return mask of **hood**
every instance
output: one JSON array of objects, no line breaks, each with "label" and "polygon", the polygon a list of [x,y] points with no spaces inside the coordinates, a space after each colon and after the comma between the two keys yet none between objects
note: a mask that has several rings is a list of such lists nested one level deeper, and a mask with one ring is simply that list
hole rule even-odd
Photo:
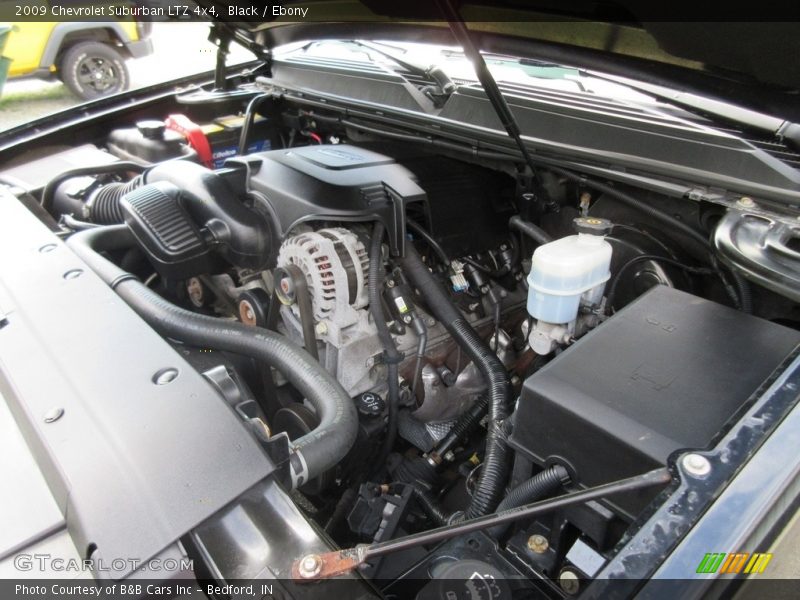
[{"label": "hood", "polygon": [[[482,0],[460,2],[454,0],[482,50],[587,68],[708,96],[787,119],[800,119],[800,62],[792,58],[800,55],[800,6],[769,8],[770,22],[747,22],[744,8],[734,16],[738,21],[719,22],[709,7],[699,6],[683,12],[672,3],[662,8],[642,8],[631,0],[587,1],[568,3],[543,0]],[[249,0],[197,0],[197,4],[214,10],[219,20],[266,48],[291,42],[330,38],[402,40],[454,45],[454,41],[441,18],[435,2],[428,0],[407,0],[401,3],[378,0],[317,0],[264,5],[255,16]]]}]

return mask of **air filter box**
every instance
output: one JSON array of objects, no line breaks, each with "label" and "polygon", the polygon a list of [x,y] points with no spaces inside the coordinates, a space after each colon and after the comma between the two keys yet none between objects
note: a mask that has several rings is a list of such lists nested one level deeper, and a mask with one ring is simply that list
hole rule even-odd
[{"label": "air filter box", "polygon": [[[678,449],[707,447],[731,418],[800,341],[800,332],[748,315],[665,286],[656,286],[583,338],[525,381],[515,416],[511,446],[541,466],[558,462],[566,465],[575,476],[578,486],[588,487],[635,475],[665,465],[670,454]],[[615,497],[609,506],[624,518],[634,517],[656,493],[646,490]]]}]

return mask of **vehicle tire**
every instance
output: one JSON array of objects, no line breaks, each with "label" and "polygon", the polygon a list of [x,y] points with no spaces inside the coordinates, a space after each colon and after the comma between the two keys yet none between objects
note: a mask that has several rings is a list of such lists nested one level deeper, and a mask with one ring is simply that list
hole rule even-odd
[{"label": "vehicle tire", "polygon": [[89,100],[127,90],[130,82],[129,74],[123,58],[113,47],[99,42],[81,42],[72,47],[64,54],[59,71],[60,78],[74,94],[83,99]]}]

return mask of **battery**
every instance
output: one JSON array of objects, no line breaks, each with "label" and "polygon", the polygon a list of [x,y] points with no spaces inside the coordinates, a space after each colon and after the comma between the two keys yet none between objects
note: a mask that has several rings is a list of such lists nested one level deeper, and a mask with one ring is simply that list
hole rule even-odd
[{"label": "battery", "polygon": [[[218,168],[224,165],[225,160],[237,154],[243,125],[245,120],[245,116],[233,115],[227,115],[216,119],[210,123],[201,125],[201,129],[206,136],[211,147],[213,168]],[[257,115],[250,129],[248,145],[246,149],[246,154],[270,150],[274,146],[272,137],[274,133],[267,118]]]}]

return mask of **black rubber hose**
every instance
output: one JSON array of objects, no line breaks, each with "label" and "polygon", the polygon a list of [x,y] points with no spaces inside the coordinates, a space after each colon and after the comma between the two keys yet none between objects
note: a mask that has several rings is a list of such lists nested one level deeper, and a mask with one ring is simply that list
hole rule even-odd
[{"label": "black rubber hose", "polygon": [[[570,481],[569,473],[562,465],[554,465],[522,483],[509,492],[497,507],[496,512],[500,512],[521,506],[544,498],[550,495]],[[507,529],[508,525],[502,525],[490,529],[489,533],[496,537],[501,536]]]},{"label": "black rubber hose", "polygon": [[434,496],[427,490],[418,485],[413,484],[409,484],[412,488],[414,497],[424,512],[436,526],[442,526],[448,524],[451,515],[445,510]]},{"label": "black rubber hose", "polygon": [[724,290],[730,299],[734,307],[740,310],[742,309],[739,293],[735,285],[730,282],[728,277],[719,262],[718,258],[712,253],[710,256],[710,262],[717,275],[720,280]]},{"label": "black rubber hose", "polygon": [[412,245],[407,244],[405,258],[401,259],[401,264],[406,275],[424,297],[434,314],[480,370],[487,384],[487,395],[489,407],[489,420],[484,461],[480,476],[465,516],[468,519],[491,513],[499,502],[508,474],[508,449],[506,444],[505,423],[508,415],[509,383],[507,372],[497,357],[453,305],[444,289],[433,277]]},{"label": "black rubber hose", "polygon": [[450,258],[440,245],[432,236],[428,231],[424,229],[421,225],[410,219],[407,219],[407,224],[410,229],[425,241],[425,242],[436,254],[447,269],[449,269],[451,264]]},{"label": "black rubber hose", "polygon": [[752,289],[749,281],[748,281],[735,270],[731,269],[730,272],[735,285],[738,297],[740,310],[747,314],[752,314],[753,310],[752,297]]},{"label": "black rubber hose", "polygon": [[534,224],[524,220],[518,215],[514,215],[509,221],[509,227],[527,236],[539,245],[547,244],[554,239],[542,229]]},{"label": "black rubber hose", "polygon": [[140,173],[144,171],[147,167],[137,163],[126,161],[119,161],[104,165],[100,165],[89,167],[82,167],[68,170],[61,173],[56,176],[47,183],[42,193],[41,202],[42,207],[49,212],[52,210],[55,193],[59,186],[70,178],[80,177],[94,175],[109,174],[130,171]]},{"label": "black rubber hose", "polygon": [[403,456],[397,455],[399,459],[396,467],[393,469],[392,474],[395,480],[403,483],[420,484],[429,489],[434,486],[438,477],[435,465],[431,463],[428,459],[420,456],[409,459]]},{"label": "black rubber hose", "polygon": [[255,120],[256,112],[260,104],[265,100],[270,97],[270,94],[260,94],[251,99],[246,109],[244,121],[240,134],[238,145],[238,149],[237,156],[243,156],[246,154],[250,136],[250,131],[252,128]]},{"label": "black rubber hose", "polygon": [[172,304],[145,286],[132,275],[124,271],[100,255],[100,251],[126,248],[134,245],[135,241],[129,229],[121,225],[86,230],[72,235],[66,243],[82,259],[141,317],[161,335],[195,346],[209,347],[250,357],[281,372],[287,379],[314,407],[319,424],[315,429],[292,443],[300,464],[292,462],[294,484],[298,486],[320,475],[340,462],[352,447],[358,433],[358,419],[355,407],[348,394],[334,378],[306,352],[281,335],[262,329],[191,312]]},{"label": "black rubber hose", "polygon": [[497,507],[497,513],[530,503],[553,492],[570,481],[569,472],[562,465],[555,465],[544,470],[511,490]]},{"label": "black rubber hose", "polygon": [[387,430],[380,459],[375,464],[375,469],[380,469],[394,446],[396,440],[399,402],[399,381],[398,366],[402,358],[389,331],[384,313],[381,292],[383,285],[384,270],[382,252],[382,244],[384,233],[384,226],[380,221],[376,221],[372,233],[369,255],[368,292],[370,311],[380,340],[384,350],[384,360],[387,366],[387,382],[388,390],[387,401],[388,417]]},{"label": "black rubber hose", "polygon": [[93,223],[80,220],[69,214],[62,214],[58,223],[75,231],[94,228],[100,227],[102,226]]}]

